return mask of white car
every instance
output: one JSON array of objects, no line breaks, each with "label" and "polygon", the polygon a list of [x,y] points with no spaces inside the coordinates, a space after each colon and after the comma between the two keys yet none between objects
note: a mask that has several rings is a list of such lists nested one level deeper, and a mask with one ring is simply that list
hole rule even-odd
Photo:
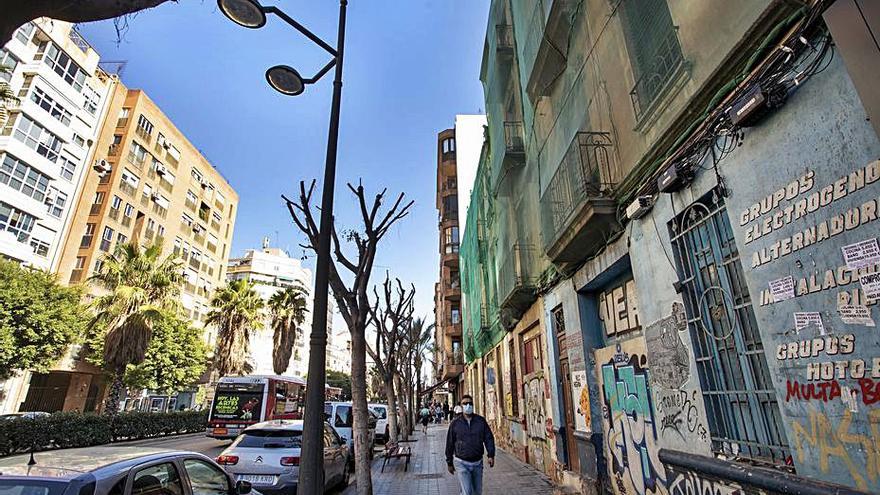
[{"label": "white car", "polygon": [[[338,435],[347,439],[348,447],[353,454],[355,450],[352,431],[353,427],[353,408],[351,402],[337,402],[325,402],[324,411],[325,420],[332,426]],[[370,460],[373,457],[372,446],[374,442],[374,433],[377,420],[374,414],[370,410],[370,424],[368,445],[371,445],[369,456]]]},{"label": "white car", "polygon": [[[260,493],[268,495],[283,495],[295,493],[299,475],[299,465],[301,452],[302,420],[273,420],[252,425],[243,430],[236,440],[217,457],[216,462],[238,481],[245,481],[254,486]],[[350,465],[350,455],[345,439],[340,437],[330,425],[324,422],[324,484],[325,490],[340,484],[347,485]]]},{"label": "white car", "polygon": [[387,404],[382,404],[376,403],[374,404],[368,404],[369,409],[376,415],[377,421],[375,430],[375,439],[377,442],[384,443],[388,441],[389,432],[388,423],[388,408]]}]

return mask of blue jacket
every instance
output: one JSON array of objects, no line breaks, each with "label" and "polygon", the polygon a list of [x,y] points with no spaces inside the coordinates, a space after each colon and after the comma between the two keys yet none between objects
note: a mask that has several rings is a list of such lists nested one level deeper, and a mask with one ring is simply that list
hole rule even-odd
[{"label": "blue jacket", "polygon": [[495,458],[495,448],[494,437],[488,424],[482,416],[473,414],[469,422],[463,415],[453,420],[448,429],[446,443],[446,460],[448,465],[453,465],[453,456],[469,462],[476,462],[482,460],[484,444],[488,458]]}]

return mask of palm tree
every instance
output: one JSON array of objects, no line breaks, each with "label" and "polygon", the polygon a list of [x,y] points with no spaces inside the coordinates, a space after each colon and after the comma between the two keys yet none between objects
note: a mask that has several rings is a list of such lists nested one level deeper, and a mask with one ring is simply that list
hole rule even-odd
[{"label": "palm tree", "polygon": [[411,405],[413,412],[417,406],[417,403],[421,401],[421,394],[423,389],[422,376],[421,370],[425,359],[425,354],[432,345],[433,336],[435,327],[435,323],[427,324],[426,318],[416,317],[413,320],[408,330],[408,338],[409,344],[412,354],[412,363],[415,376],[415,391],[414,395],[415,403]]},{"label": "palm tree", "polygon": [[271,313],[271,325],[273,329],[273,368],[276,374],[282,375],[288,368],[295,343],[297,327],[304,323],[307,310],[307,290],[299,285],[285,288],[271,296],[268,303]]},{"label": "palm tree", "polygon": [[250,337],[252,332],[261,326],[264,303],[262,299],[248,280],[232,280],[224,287],[216,291],[211,300],[212,309],[207,316],[206,323],[216,325],[218,329],[217,344],[214,356],[214,367],[220,376],[239,375],[247,373],[247,359],[249,355]]},{"label": "palm tree", "polygon": [[153,325],[162,319],[164,311],[176,312],[183,276],[180,262],[172,256],[161,258],[161,244],[154,244],[143,248],[135,241],[118,245],[114,253],[103,256],[99,270],[89,279],[108,292],[94,300],[92,304],[95,314],[88,327],[89,332],[103,332],[103,367],[112,374],[112,385],[105,407],[105,413],[113,415],[118,412],[123,376],[129,364],[139,364],[143,361],[152,336]]},{"label": "palm tree", "polygon": [[[9,84],[0,76],[0,127],[4,126],[8,116],[8,106],[17,105],[19,101],[12,90]],[[11,74],[11,69],[6,66],[0,65],[0,75]]]}]

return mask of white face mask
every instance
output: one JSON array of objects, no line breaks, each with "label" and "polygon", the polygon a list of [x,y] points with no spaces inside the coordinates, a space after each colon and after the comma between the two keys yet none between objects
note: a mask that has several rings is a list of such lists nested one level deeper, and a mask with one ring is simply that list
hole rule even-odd
[{"label": "white face mask", "polygon": [[463,405],[463,413],[467,415],[472,415],[474,412],[474,408],[473,404],[465,404],[467,405]]}]

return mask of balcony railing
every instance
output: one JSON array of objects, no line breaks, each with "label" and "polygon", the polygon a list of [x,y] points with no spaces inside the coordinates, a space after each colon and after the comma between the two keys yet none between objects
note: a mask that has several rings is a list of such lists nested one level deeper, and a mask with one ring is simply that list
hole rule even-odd
[{"label": "balcony railing", "polygon": [[100,212],[103,203],[99,203],[97,204],[93,204],[90,206],[89,215],[91,216],[98,215]]},{"label": "balcony railing", "polygon": [[135,131],[135,133],[145,141],[145,144],[149,144],[152,137],[151,132],[148,131],[142,127],[138,126],[136,126]]},{"label": "balcony railing", "polygon": [[512,26],[504,24],[496,25],[496,47],[497,51],[503,54],[512,53],[514,45],[514,39]]},{"label": "balcony railing", "polygon": [[99,247],[100,250],[105,252],[109,252],[112,244],[112,240],[106,239],[102,239],[102,240]]},{"label": "balcony railing", "polygon": [[[602,233],[608,219],[605,214],[615,209],[611,195],[618,176],[610,134],[603,132],[579,132],[575,136],[541,198],[542,232],[545,247],[552,258],[559,261],[568,261],[557,257],[564,246],[554,249],[554,245],[562,238],[573,238],[581,234],[580,230],[585,230],[582,235],[595,240],[604,239]],[[589,231],[596,224],[596,230]]]},{"label": "balcony railing", "polygon": [[647,57],[646,67],[640,67],[639,76],[630,94],[637,120],[641,118],[652,106],[673,79],[680,68],[684,66],[684,60],[676,29],[670,29],[662,39],[655,44],[653,54]]},{"label": "balcony railing", "polygon": [[487,305],[483,304],[480,308],[480,329],[488,329],[490,325],[489,310]]},{"label": "balcony railing", "polygon": [[122,191],[132,196],[136,195],[136,188],[129,183],[125,181],[122,181],[119,186]]},{"label": "balcony railing", "polygon": [[108,212],[108,216],[115,220],[119,220],[120,210],[116,208],[110,208]]},{"label": "balcony railing", "polygon": [[82,36],[77,30],[71,29],[69,32],[69,38],[74,45],[78,47],[84,54],[91,48],[90,45]]},{"label": "balcony railing", "polygon": [[126,227],[130,226],[130,225],[132,221],[132,217],[130,216],[123,216],[121,224]]},{"label": "balcony railing", "polygon": [[138,168],[142,168],[145,162],[145,157],[138,157],[133,151],[129,151],[127,156],[127,160]]},{"label": "balcony railing", "polygon": [[201,269],[201,263],[199,258],[191,257],[189,261],[189,265],[193,268],[197,270]]},{"label": "balcony railing", "polygon": [[504,121],[504,141],[506,153],[524,153],[524,142],[523,125],[521,121]]},{"label": "balcony railing", "polygon": [[127,127],[129,119],[126,116],[126,118],[120,118],[117,120],[116,127],[119,128]]},{"label": "balcony railing", "polygon": [[524,311],[531,303],[537,279],[535,271],[535,265],[537,250],[533,244],[520,242],[514,244],[503,258],[498,274],[498,295],[503,307],[510,307],[518,311]]}]

